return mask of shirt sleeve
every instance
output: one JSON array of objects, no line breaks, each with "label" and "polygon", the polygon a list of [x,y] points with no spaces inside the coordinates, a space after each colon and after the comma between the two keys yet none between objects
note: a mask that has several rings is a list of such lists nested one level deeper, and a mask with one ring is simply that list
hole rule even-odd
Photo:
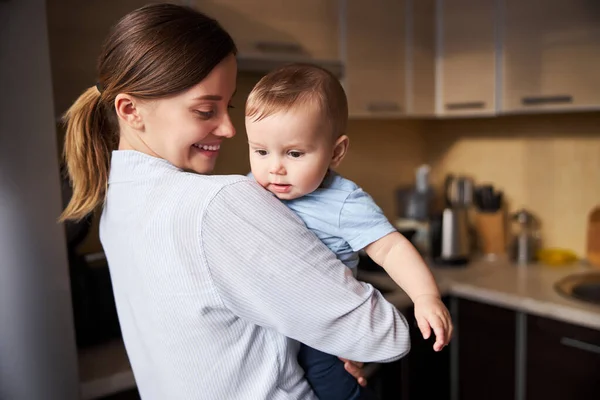
[{"label": "shirt sleeve", "polygon": [[397,230],[384,215],[382,210],[374,201],[370,195],[361,189],[357,189],[348,196],[341,209],[339,225],[341,234],[355,252],[364,248],[370,244]]},{"label": "shirt sleeve", "polygon": [[410,350],[409,330],[405,318],[370,285],[356,280],[351,273],[319,239],[303,225],[302,221],[289,209],[253,181],[242,181],[223,188],[214,198],[206,209],[201,227],[201,236],[207,264],[218,292],[225,306],[238,316],[258,325],[274,329],[284,335],[327,353],[362,362],[383,362],[395,360],[406,354]]}]

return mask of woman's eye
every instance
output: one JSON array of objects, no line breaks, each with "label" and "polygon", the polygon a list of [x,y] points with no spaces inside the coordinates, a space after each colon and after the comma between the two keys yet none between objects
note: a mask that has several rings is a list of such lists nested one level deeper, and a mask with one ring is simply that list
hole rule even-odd
[{"label": "woman's eye", "polygon": [[198,110],[194,111],[202,118],[205,119],[209,119],[213,117],[214,115],[214,110],[206,111]]},{"label": "woman's eye", "polygon": [[258,155],[263,156],[267,155],[267,151],[265,150],[257,150],[255,151]]},{"label": "woman's eye", "polygon": [[303,154],[302,152],[296,151],[291,151],[288,153],[290,157],[294,158],[298,158],[302,156]]},{"label": "woman's eye", "polygon": [[236,107],[234,105],[230,104],[228,104],[228,109],[233,109]]}]

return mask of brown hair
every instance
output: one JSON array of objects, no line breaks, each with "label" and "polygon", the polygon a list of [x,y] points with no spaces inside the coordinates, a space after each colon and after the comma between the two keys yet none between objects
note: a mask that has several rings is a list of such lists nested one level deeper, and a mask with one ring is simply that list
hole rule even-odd
[{"label": "brown hair", "polygon": [[265,76],[255,85],[248,98],[246,105],[246,116],[258,121],[280,111],[286,111],[298,106],[316,103],[326,118],[330,120],[335,137],[345,134],[348,117],[348,110],[347,99],[343,88],[338,79],[330,72],[317,66],[309,64],[295,63],[278,68]]},{"label": "brown hair", "polygon": [[121,19],[112,29],[104,43],[98,62],[98,85],[87,89],[68,110],[64,117],[66,128],[64,155],[69,177],[73,187],[73,196],[59,220],[80,220],[103,202],[108,182],[110,154],[117,147],[119,131],[114,102],[118,93],[125,93],[143,99],[156,99],[174,95],[186,90],[202,81],[216,65],[229,55],[236,52],[235,44],[229,34],[213,19],[190,8],[171,4],[151,4],[133,11]]}]

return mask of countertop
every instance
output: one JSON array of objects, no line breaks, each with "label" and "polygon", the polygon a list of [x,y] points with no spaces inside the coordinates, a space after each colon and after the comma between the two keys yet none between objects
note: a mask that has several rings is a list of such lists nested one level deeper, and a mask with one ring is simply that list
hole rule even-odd
[{"label": "countertop", "polygon": [[[489,261],[483,259],[472,262],[464,267],[448,267],[430,266],[443,295],[451,295],[549,318],[600,330],[600,307],[563,296],[554,290],[554,284],[568,275],[595,270],[583,264],[576,264],[558,267],[535,264],[524,266],[517,266],[504,259]],[[411,305],[410,299],[391,279],[382,269],[383,272],[359,271],[359,279],[372,284],[377,288],[391,290],[383,296],[398,308],[404,308]]]}]

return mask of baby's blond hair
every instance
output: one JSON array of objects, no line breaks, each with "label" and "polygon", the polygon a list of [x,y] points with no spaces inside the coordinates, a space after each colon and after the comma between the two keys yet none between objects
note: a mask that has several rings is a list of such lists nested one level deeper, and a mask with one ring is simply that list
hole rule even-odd
[{"label": "baby's blond hair", "polygon": [[256,85],[251,92],[247,100],[245,113],[247,117],[257,121],[279,112],[289,111],[295,107],[316,105],[323,114],[329,121],[335,138],[346,133],[346,128],[348,117],[348,109],[347,100],[344,90],[339,81],[332,73],[315,65],[295,63],[281,67],[264,76]]}]

